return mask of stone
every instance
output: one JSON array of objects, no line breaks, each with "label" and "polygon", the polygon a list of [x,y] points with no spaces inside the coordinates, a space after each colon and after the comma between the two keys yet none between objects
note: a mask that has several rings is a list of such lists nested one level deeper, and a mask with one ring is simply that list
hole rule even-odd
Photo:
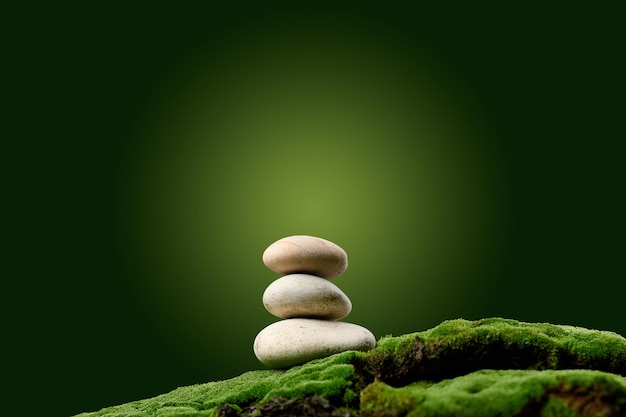
[{"label": "stone", "polygon": [[263,254],[263,262],[270,270],[282,274],[305,273],[329,279],[339,275],[347,269],[348,261],[346,252],[339,246],[327,240],[317,237],[302,235],[284,237],[270,245]]},{"label": "stone", "polygon": [[276,280],[267,287],[263,295],[263,304],[270,313],[278,317],[287,319],[292,318],[315,318],[329,320],[338,320],[347,316],[351,311],[352,305],[350,300],[341,289],[326,279],[308,274],[290,274]]},{"label": "stone", "polygon": [[304,363],[314,359],[322,358],[333,354],[351,350],[366,351],[373,349],[377,343],[373,334],[365,328],[351,323],[313,319],[295,318],[273,323],[262,330],[254,340],[254,352],[259,361],[271,369],[285,368]]}]

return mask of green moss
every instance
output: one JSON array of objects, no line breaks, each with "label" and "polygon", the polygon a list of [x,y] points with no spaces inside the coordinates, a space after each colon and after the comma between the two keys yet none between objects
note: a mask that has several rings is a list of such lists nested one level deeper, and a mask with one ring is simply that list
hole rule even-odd
[{"label": "green moss", "polygon": [[301,398],[321,393],[328,397],[343,396],[346,389],[354,385],[356,378],[353,366],[348,363],[362,353],[356,352],[345,352],[322,359],[312,361],[304,366],[295,367],[286,371],[268,370],[247,372],[235,378],[217,382],[212,382],[179,388],[169,393],[152,398],[103,409],[97,412],[80,414],[81,417],[92,417],[101,416],[114,417],[183,416],[214,416],[220,405],[228,404],[241,406],[256,401],[261,403],[273,398]]},{"label": "green moss", "polygon": [[[383,337],[371,352],[345,352],[286,370],[251,371],[232,379],[180,388],[154,398],[111,407],[92,413],[82,413],[80,417],[122,417],[244,415],[336,415],[392,415],[455,415],[451,414],[432,414],[437,407],[447,410],[442,404],[464,404],[468,407],[483,407],[493,414],[473,414],[469,411],[462,415],[514,415],[498,413],[494,410],[516,410],[541,399],[542,415],[565,415],[571,411],[578,415],[572,399],[577,397],[575,391],[564,389],[560,397],[554,387],[577,387],[586,392],[606,393],[613,389],[615,401],[621,408],[626,394],[623,377],[608,374],[626,375],[626,339],[614,333],[547,324],[533,324],[495,318],[476,321],[458,320],[447,321],[430,330],[397,337]],[[538,371],[550,369],[592,369],[605,372],[581,371]],[[601,390],[591,391],[589,381],[600,384]],[[500,369],[509,371],[479,371],[483,369]]]},{"label": "green moss", "polygon": [[496,318],[475,321],[459,320],[447,321],[430,330],[397,337],[385,337],[378,342],[378,347],[368,354],[369,368],[376,378],[395,386],[401,386],[417,380],[442,380],[484,369],[593,369],[626,375],[626,340],[621,336],[611,332],[542,323],[528,323]]},{"label": "green moss", "polygon": [[381,382],[372,383],[361,392],[361,411],[363,416],[388,415],[388,410],[393,410],[399,415],[406,415],[410,417],[434,417],[455,416],[478,417],[528,415],[544,416],[549,415],[565,416],[600,415],[606,416],[615,415],[626,412],[626,378],[603,372],[587,370],[483,370],[428,386],[418,385],[410,385],[400,388],[393,388]]}]

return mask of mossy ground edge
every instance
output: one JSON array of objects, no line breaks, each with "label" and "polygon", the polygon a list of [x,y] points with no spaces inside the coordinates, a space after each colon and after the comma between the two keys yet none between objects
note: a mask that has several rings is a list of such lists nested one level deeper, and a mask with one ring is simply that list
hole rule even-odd
[{"label": "mossy ground edge", "polygon": [[[525,323],[507,319],[490,318],[476,321],[459,319],[446,321],[429,330],[395,337],[387,336],[380,339],[376,348],[369,352],[344,352],[285,370],[260,370],[247,372],[232,379],[183,387],[153,398],[105,408],[99,411],[82,413],[76,417],[212,416],[220,413],[220,406],[231,404],[235,413],[251,404],[261,405],[275,399],[296,399],[313,397],[332,398],[335,406],[353,407],[353,415],[358,415],[361,406],[367,415],[367,399],[376,387],[390,387],[385,391],[390,399],[402,395],[406,404],[414,404],[418,384],[432,392],[441,392],[439,397],[431,395],[429,404],[442,396],[449,381],[470,374],[480,375],[481,363],[503,365],[498,369],[513,368],[539,371],[546,369],[595,369],[617,378],[626,374],[626,339],[611,332],[542,323]],[[437,367],[444,367],[450,357],[459,360],[449,352],[475,355],[469,358],[470,368],[458,368],[456,376],[449,373],[455,369],[445,369],[440,378],[432,378]],[[606,384],[616,384],[619,399],[626,391],[621,389],[626,385],[623,378],[614,381],[607,378]],[[529,363],[525,355],[537,355],[537,363]],[[475,354],[480,347],[484,347],[485,355]],[[496,362],[490,355],[498,356]]]}]

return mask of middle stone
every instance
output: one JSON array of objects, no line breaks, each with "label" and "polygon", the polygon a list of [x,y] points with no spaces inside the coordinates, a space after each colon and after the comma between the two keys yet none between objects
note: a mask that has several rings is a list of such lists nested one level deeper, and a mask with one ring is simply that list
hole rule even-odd
[{"label": "middle stone", "polygon": [[263,295],[263,304],[270,313],[278,317],[287,319],[292,318],[313,318],[329,320],[338,320],[347,316],[350,312],[352,307],[350,299],[335,285],[326,279],[306,274],[290,274],[276,280],[267,287]]}]

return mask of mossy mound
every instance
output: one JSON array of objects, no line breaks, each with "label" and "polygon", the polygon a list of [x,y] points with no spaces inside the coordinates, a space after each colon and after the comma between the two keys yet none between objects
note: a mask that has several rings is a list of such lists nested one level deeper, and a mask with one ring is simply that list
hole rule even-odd
[{"label": "mossy mound", "polygon": [[480,417],[503,416],[624,416],[626,412],[626,378],[613,374],[589,370],[483,370],[437,383],[418,382],[401,388],[393,388],[381,382],[372,383],[361,392],[361,416],[376,416],[399,415],[411,417],[430,417],[463,416]]},{"label": "mossy mound", "polygon": [[626,416],[626,339],[614,333],[559,325],[524,323],[512,320],[494,318],[475,321],[451,320],[429,330],[397,337],[383,337],[371,352],[345,352],[286,370],[251,371],[233,379],[180,388],[158,397],[107,408],[94,413],[82,413],[79,417],[220,416],[388,416],[405,415],[418,416]]},{"label": "mossy mound", "polygon": [[328,398],[342,398],[338,401],[352,402],[359,396],[350,390],[357,378],[354,366],[350,364],[357,352],[344,352],[283,371],[271,370],[250,371],[232,379],[178,388],[168,393],[149,399],[137,401],[104,409],[98,412],[80,414],[81,417],[94,417],[98,416],[115,417],[129,416],[136,417],[161,416],[183,417],[192,416],[215,416],[222,405],[222,410],[239,410],[251,404],[263,404],[276,398],[287,399],[299,399],[322,394]]},{"label": "mossy mound", "polygon": [[447,321],[429,330],[397,337],[386,337],[379,341],[378,346],[368,354],[368,363],[371,371],[377,379],[394,386],[402,386],[419,380],[432,380],[437,381],[463,375],[482,369],[593,369],[626,376],[626,339],[612,332],[592,330],[577,327],[537,323],[524,323],[513,320],[492,318],[475,321],[459,320]]}]

